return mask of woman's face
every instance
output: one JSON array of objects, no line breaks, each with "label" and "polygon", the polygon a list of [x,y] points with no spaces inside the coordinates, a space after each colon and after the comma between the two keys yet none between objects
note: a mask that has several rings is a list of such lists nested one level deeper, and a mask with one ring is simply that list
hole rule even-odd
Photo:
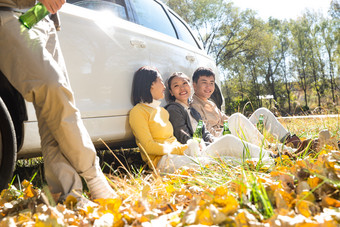
[{"label": "woman's face", "polygon": [[175,77],[171,80],[170,91],[171,95],[173,95],[176,99],[177,100],[187,104],[188,102],[188,100],[191,94],[191,88],[189,84],[189,81],[184,78],[179,77]]},{"label": "woman's face", "polygon": [[160,75],[158,75],[156,81],[153,82],[150,89],[151,94],[153,98],[153,99],[158,100],[163,99],[164,97],[165,86],[162,79]]}]

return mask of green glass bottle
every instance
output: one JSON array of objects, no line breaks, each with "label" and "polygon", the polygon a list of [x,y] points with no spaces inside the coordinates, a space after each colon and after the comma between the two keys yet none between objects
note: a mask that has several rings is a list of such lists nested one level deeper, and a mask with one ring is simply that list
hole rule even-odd
[{"label": "green glass bottle", "polygon": [[223,133],[223,135],[230,134],[231,134],[231,132],[229,128],[228,122],[226,121],[224,121],[224,127],[222,135]]},{"label": "green glass bottle", "polygon": [[257,129],[261,132],[259,133],[263,134],[264,128],[264,118],[263,114],[260,114],[257,124]]},{"label": "green glass bottle", "polygon": [[203,124],[202,120],[199,120],[197,127],[193,135],[193,139],[197,140],[200,144],[202,137],[202,132]]},{"label": "green glass bottle", "polygon": [[30,9],[25,13],[19,17],[20,22],[26,27],[29,29],[33,27],[36,24],[42,19],[50,13],[42,3],[37,3],[35,6]]}]

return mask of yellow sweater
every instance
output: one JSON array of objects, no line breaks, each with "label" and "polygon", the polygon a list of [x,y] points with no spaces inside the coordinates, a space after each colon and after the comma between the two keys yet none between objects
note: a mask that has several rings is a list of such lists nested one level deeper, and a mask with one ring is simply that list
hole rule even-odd
[{"label": "yellow sweater", "polygon": [[[136,142],[140,149],[142,148],[139,146],[142,146],[150,158],[156,168],[158,162],[163,155],[170,154],[174,154],[183,155],[185,150],[187,149],[187,145],[180,144],[174,136],[173,133],[173,128],[169,119],[169,114],[164,108],[160,107],[154,108],[141,103],[138,103],[130,112],[129,119],[129,123],[132,129],[134,135],[136,139]],[[147,158],[143,151],[141,151],[141,155],[144,161],[148,162]],[[149,163],[150,169],[152,165]]]}]

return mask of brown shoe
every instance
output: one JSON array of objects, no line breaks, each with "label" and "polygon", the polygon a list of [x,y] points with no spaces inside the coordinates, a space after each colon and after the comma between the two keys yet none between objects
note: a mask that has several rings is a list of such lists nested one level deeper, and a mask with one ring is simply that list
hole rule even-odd
[{"label": "brown shoe", "polygon": [[[304,155],[312,154],[310,153],[315,153],[317,152],[318,144],[319,143],[318,139],[307,139],[303,141],[302,141],[300,145],[294,153],[294,155],[300,155],[304,153],[307,153]],[[307,147],[309,147],[308,150],[307,149],[306,151]]]},{"label": "brown shoe", "polygon": [[300,146],[301,142],[301,141],[298,136],[295,135],[297,134],[292,134],[294,135],[288,135],[286,139],[285,138],[285,142],[284,144],[293,148],[298,148]]}]

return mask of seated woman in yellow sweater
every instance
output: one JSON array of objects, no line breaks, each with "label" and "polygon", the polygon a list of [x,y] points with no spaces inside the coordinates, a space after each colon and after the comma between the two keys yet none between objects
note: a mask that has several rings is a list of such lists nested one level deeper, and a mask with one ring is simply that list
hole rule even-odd
[{"label": "seated woman in yellow sweater", "polygon": [[[132,91],[134,106],[130,112],[129,118],[129,122],[136,140],[137,144],[142,151],[141,153],[143,160],[147,162],[151,168],[153,166],[163,172],[172,172],[183,166],[193,167],[197,167],[197,163],[206,164],[213,161],[213,157],[231,156],[232,157],[241,158],[243,152],[238,149],[234,149],[232,145],[236,143],[245,144],[249,151],[250,158],[254,157],[258,158],[261,154],[267,159],[272,152],[263,150],[255,145],[247,143],[231,135],[224,136],[230,139],[224,139],[223,143],[218,140],[201,151],[196,140],[189,140],[186,145],[179,143],[173,134],[173,128],[169,120],[169,113],[162,107],[160,107],[160,100],[164,98],[165,87],[163,81],[159,72],[153,67],[146,66],[141,68],[135,73],[133,81],[133,87]],[[150,163],[148,158],[143,151],[147,153],[152,163]]]}]

